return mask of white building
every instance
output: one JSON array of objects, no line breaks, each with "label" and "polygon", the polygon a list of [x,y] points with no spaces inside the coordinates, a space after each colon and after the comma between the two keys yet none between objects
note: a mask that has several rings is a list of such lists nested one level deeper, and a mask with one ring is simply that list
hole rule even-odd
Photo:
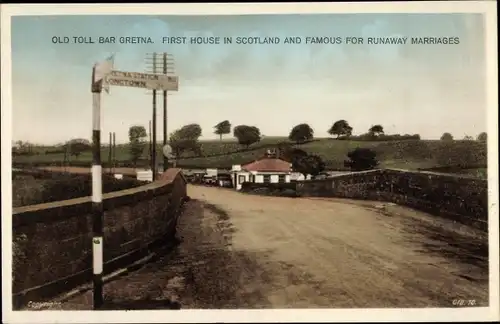
[{"label": "white building", "polygon": [[139,181],[145,181],[152,182],[153,180],[153,175],[152,170],[136,170],[136,174],[138,182]]},{"label": "white building", "polygon": [[290,182],[291,178],[290,177],[292,169],[291,163],[277,158],[266,157],[261,159],[242,166],[243,165],[233,165],[231,172],[231,176],[233,187],[237,190],[241,190],[243,182],[266,183],[285,183]]},{"label": "white building", "polygon": [[308,180],[312,179],[312,176],[308,174],[305,178],[302,173],[296,172],[292,172],[290,176],[291,181],[299,181]]}]

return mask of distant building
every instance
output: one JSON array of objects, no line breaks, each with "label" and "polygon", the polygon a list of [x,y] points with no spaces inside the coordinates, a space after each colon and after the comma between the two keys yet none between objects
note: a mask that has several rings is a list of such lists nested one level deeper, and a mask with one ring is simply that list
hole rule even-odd
[{"label": "distant building", "polygon": [[291,181],[290,176],[292,172],[292,166],[290,162],[275,157],[274,152],[267,151],[269,152],[265,157],[250,163],[243,165],[233,165],[231,172],[231,177],[233,186],[236,190],[240,190],[242,188],[241,184],[244,182],[263,183],[286,183]]},{"label": "distant building", "polygon": [[298,181],[309,180],[313,177],[312,176],[308,174],[305,178],[302,173],[296,172],[292,172],[290,176],[291,181]]},{"label": "distant building", "polygon": [[136,176],[138,181],[145,181],[152,182],[153,180],[153,174],[151,170],[136,170]]}]

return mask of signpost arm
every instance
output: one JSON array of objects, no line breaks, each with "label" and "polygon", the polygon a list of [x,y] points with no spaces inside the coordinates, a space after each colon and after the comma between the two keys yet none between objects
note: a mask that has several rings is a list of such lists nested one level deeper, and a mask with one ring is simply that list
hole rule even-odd
[{"label": "signpost arm", "polygon": [[92,213],[93,247],[92,251],[93,259],[93,309],[99,309],[103,303],[103,283],[102,279],[103,269],[103,219],[102,196],[102,175],[100,141],[100,125],[101,111],[100,107],[102,87],[102,80],[95,82],[95,65],[92,74],[92,85],[91,90],[93,99],[92,120],[92,181]]},{"label": "signpost arm", "polygon": [[[163,93],[163,146],[167,145],[167,90],[164,90]],[[166,76],[167,72],[167,53],[163,53],[163,72]],[[168,157],[164,155],[163,160],[163,169],[164,173],[167,169],[168,165]]]}]

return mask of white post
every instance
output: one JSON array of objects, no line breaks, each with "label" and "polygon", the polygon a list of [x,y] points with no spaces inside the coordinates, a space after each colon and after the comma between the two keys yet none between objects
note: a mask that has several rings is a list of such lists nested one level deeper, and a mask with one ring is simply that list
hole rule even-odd
[{"label": "white post", "polygon": [[103,268],[103,218],[102,195],[102,178],[100,134],[101,132],[100,127],[101,111],[100,107],[102,86],[102,80],[95,82],[95,67],[94,65],[92,76],[92,94],[93,98],[92,121],[92,142],[93,146],[92,172],[92,218],[93,238],[92,242],[93,268],[93,309],[99,309],[103,303],[103,284],[102,280]]}]

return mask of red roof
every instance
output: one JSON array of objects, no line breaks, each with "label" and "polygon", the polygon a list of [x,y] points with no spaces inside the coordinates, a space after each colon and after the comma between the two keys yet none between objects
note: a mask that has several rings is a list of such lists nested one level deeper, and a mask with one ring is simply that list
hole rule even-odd
[{"label": "red roof", "polygon": [[274,158],[264,158],[259,160],[258,160],[242,166],[242,169],[247,171],[268,172],[291,172],[291,164],[288,162],[280,159]]}]

